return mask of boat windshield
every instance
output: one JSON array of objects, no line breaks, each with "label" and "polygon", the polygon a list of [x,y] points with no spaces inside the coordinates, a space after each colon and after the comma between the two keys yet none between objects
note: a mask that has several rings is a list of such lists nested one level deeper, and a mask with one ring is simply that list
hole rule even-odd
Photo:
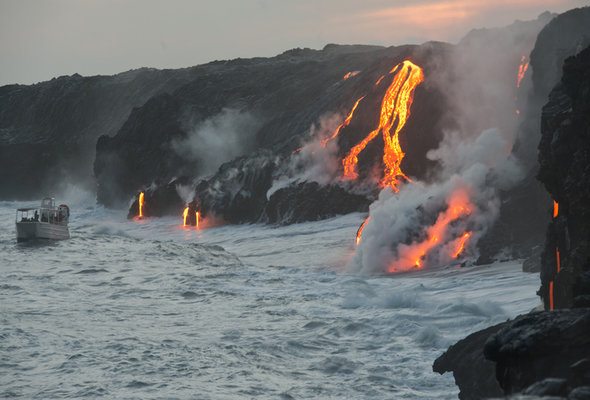
[{"label": "boat windshield", "polygon": [[55,199],[53,198],[45,198],[42,200],[41,207],[42,208],[55,208]]}]

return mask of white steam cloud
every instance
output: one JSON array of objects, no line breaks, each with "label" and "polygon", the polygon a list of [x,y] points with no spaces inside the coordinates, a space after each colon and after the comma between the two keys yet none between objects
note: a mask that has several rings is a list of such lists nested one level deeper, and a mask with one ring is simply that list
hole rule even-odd
[{"label": "white steam cloud", "polygon": [[338,178],[340,171],[341,164],[338,155],[338,148],[337,139],[331,140],[324,144],[323,141],[331,136],[344,119],[342,115],[336,114],[327,114],[319,118],[319,124],[313,124],[310,129],[309,134],[311,140],[303,145],[299,150],[291,156],[286,166],[278,173],[272,186],[267,193],[267,197],[269,197],[278,190],[297,182],[313,181],[317,182],[321,185],[326,185],[332,182]]},{"label": "white steam cloud", "polygon": [[213,173],[222,164],[235,158],[248,153],[254,149],[256,131],[257,132],[262,122],[249,113],[234,109],[226,108],[220,113],[201,122],[191,129],[186,138],[172,142],[172,147],[178,155],[187,161],[197,164],[201,176]]},{"label": "white steam cloud", "polygon": [[385,273],[413,269],[415,264],[406,260],[410,247],[428,240],[428,227],[434,225],[437,218],[446,211],[457,193],[465,193],[469,200],[469,212],[451,221],[422,259],[422,266],[438,266],[448,264],[452,259],[452,251],[458,240],[464,232],[472,232],[465,251],[474,256],[477,242],[493,224],[499,213],[500,202],[498,195],[498,188],[507,189],[521,178],[520,167],[510,154],[510,144],[497,129],[485,131],[474,140],[459,140],[459,135],[448,135],[438,148],[428,154],[428,158],[439,162],[442,167],[432,183],[416,182],[404,185],[397,194],[388,189],[383,190],[378,199],[370,208],[370,219],[363,232],[362,240],[349,266],[350,271],[365,273]]}]

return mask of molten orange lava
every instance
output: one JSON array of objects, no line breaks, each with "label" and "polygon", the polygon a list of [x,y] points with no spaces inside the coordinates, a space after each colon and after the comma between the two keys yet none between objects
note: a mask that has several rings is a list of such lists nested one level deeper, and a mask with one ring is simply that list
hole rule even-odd
[{"label": "molten orange lava", "polygon": [[143,215],[144,201],[144,192],[140,192],[138,200],[138,205],[139,211],[138,218],[143,218],[144,214]]},{"label": "molten orange lava", "polygon": [[186,227],[187,225],[187,220],[189,211],[189,207],[188,206],[184,209],[183,214],[183,226]]},{"label": "molten orange lava", "polygon": [[196,216],[196,228],[199,229],[200,219],[200,215],[199,211],[197,211],[195,212]]},{"label": "molten orange lava", "polygon": [[559,214],[559,203],[555,201],[553,203],[553,218],[557,218]]},{"label": "molten orange lava", "polygon": [[527,61],[527,57],[523,55],[521,58],[521,62],[518,69],[516,87],[519,88],[527,70],[529,66],[529,62]]},{"label": "molten orange lava", "polygon": [[560,254],[559,249],[560,248],[556,248],[556,267],[557,273],[559,273],[561,268]]},{"label": "molten orange lava", "polygon": [[[447,201],[448,206],[446,210],[438,215],[436,222],[431,226],[427,228],[426,233],[427,238],[421,242],[415,242],[410,245],[402,245],[399,249],[398,259],[389,265],[388,272],[392,273],[414,268],[422,268],[424,260],[429,252],[441,244],[445,237],[449,226],[452,222],[471,213],[473,207],[469,199],[468,193],[461,189],[454,192]],[[464,239],[462,248],[472,233],[466,233],[459,239]],[[457,254],[460,254],[462,247]]]},{"label": "molten orange lava", "polygon": [[366,225],[369,221],[370,220],[370,216],[366,218],[360,226],[358,230],[357,229],[356,240],[356,245],[359,245],[361,241],[362,237],[362,233]]},{"label": "molten orange lava", "polygon": [[340,133],[342,129],[349,125],[353,117],[354,113],[358,106],[361,101],[362,100],[363,100],[365,96],[363,96],[356,100],[356,101],[351,110],[343,122],[338,126],[330,137],[322,140],[321,143],[322,147],[326,147],[329,141],[330,141],[336,138]]},{"label": "molten orange lava", "polygon": [[549,283],[549,310],[553,311],[554,309],[554,283],[555,282],[551,281]]},{"label": "molten orange lava", "polygon": [[382,101],[379,124],[377,128],[369,133],[362,141],[351,149],[349,153],[342,161],[345,179],[355,179],[359,176],[356,170],[358,162],[358,156],[373,139],[381,132],[384,140],[384,151],[383,160],[385,165],[384,176],[380,183],[381,187],[390,186],[394,191],[398,191],[398,187],[400,183],[400,178],[408,180],[408,178],[401,169],[401,162],[405,155],[401,148],[399,140],[399,133],[406,123],[410,115],[410,110],[413,100],[414,92],[417,86],[424,81],[423,70],[408,59],[393,68],[390,73],[396,72],[392,82],[386,91]]},{"label": "molten orange lava", "polygon": [[377,81],[376,81],[374,85],[377,86],[378,86],[385,77],[384,75],[383,75],[379,77]]},{"label": "molten orange lava", "polygon": [[472,235],[472,232],[469,231],[464,233],[461,237],[456,240],[456,245],[455,243],[454,249],[451,255],[451,257],[455,259],[459,257],[463,252],[468,241]]}]

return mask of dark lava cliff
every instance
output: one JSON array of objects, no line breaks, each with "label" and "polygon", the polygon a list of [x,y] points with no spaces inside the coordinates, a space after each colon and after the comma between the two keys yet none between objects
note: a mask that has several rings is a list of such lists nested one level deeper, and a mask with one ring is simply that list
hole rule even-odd
[{"label": "dark lava cliff", "polygon": [[95,152],[96,141],[100,135],[114,135],[129,116],[132,109],[142,105],[154,95],[170,91],[187,82],[199,67],[190,69],[168,70],[138,69],[111,76],[101,76],[83,77],[79,75],[64,76],[33,85],[9,85],[0,87],[0,199],[37,199],[48,194],[55,194],[68,182],[93,188],[93,175],[92,168]]},{"label": "dark lava cliff", "polygon": [[[551,91],[540,117],[541,138],[538,148],[539,171],[537,176],[555,202],[552,214],[548,208],[546,215],[546,239],[540,263],[541,275],[541,287],[539,291],[545,311],[537,311],[471,335],[454,345],[434,363],[434,370],[441,373],[453,371],[462,399],[476,399],[498,396],[498,387],[507,395],[519,393],[523,396],[580,399],[590,398],[590,245],[590,191],[590,46],[580,51],[573,50],[574,56],[565,59],[562,68],[563,76]],[[590,14],[585,10],[575,10],[561,20],[557,18],[548,28],[551,34],[539,35],[539,42],[559,37],[559,24],[563,24],[564,38],[571,38],[567,25],[583,16],[588,21]],[[553,40],[548,40],[553,48],[560,48]],[[571,50],[571,42],[566,42],[563,48]],[[547,85],[543,79],[534,85]],[[545,58],[545,65],[554,65]],[[581,37],[587,41],[590,35]]]}]

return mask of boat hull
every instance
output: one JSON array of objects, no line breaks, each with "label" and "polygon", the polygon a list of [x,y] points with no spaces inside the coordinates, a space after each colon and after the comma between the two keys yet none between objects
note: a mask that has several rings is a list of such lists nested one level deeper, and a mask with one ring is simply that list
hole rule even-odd
[{"label": "boat hull", "polygon": [[20,242],[38,239],[55,240],[62,240],[70,238],[69,230],[67,225],[61,225],[44,222],[16,222],[17,241]]}]

